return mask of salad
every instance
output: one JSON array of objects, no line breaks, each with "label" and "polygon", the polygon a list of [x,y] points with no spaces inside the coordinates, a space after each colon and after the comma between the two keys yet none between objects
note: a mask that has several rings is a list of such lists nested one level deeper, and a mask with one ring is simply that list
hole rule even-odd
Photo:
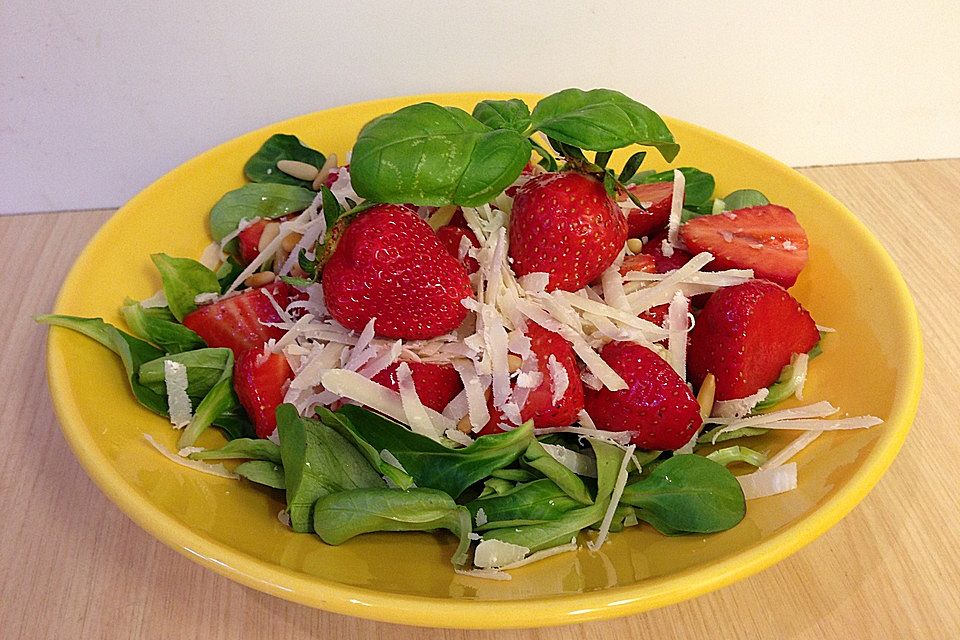
[{"label": "salad", "polygon": [[[681,150],[664,121],[652,110],[617,91],[567,89],[544,98],[531,110],[520,100],[484,100],[471,113],[430,103],[414,104],[365,125],[345,165],[289,135],[272,135],[243,167],[249,183],[224,195],[209,213],[212,243],[199,259],[153,254],[162,289],[148,300],[124,302],[125,331],[98,319],[46,314],[38,322],[74,329],[119,355],[136,399],[180,432],[143,435],[170,460],[203,472],[271,487],[286,496],[282,521],[333,546],[370,531],[448,531],[460,541],[450,560],[459,574],[509,580],[509,570],[550,555],[604,544],[610,533],[634,526],[651,526],[665,535],[710,534],[737,526],[749,500],[795,489],[799,478],[793,457],[825,431],[870,427],[882,422],[873,416],[844,417],[826,400],[782,410],[775,406],[791,397],[802,400],[807,373],[828,333],[789,292],[807,262],[808,238],[791,210],[750,189],[717,196],[713,175],[690,166],[659,172],[642,168],[649,146],[671,163]],[[773,429],[797,431],[796,438],[779,452],[756,451],[749,439]],[[228,439],[218,448],[198,447],[199,437],[213,425]],[[614,170],[612,155],[628,149]]]}]

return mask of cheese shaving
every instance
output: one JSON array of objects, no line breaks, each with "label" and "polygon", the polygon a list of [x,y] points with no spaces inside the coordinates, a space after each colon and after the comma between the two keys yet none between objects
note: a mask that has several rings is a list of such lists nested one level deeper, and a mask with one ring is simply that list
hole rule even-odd
[{"label": "cheese shaving", "polygon": [[668,344],[670,363],[681,379],[686,380],[686,357],[689,301],[679,290],[669,304],[667,323],[669,333]]},{"label": "cheese shaving", "polygon": [[149,434],[143,433],[145,440],[158,451],[170,460],[182,466],[211,475],[224,478],[236,479],[240,478],[237,474],[227,470],[222,463],[207,463],[182,457],[160,444]]},{"label": "cheese shaving", "polygon": [[192,404],[187,392],[188,383],[187,368],[184,364],[169,360],[164,360],[164,377],[169,409],[169,419],[175,429],[184,429],[192,421]]},{"label": "cheese shaving", "polygon": [[540,444],[550,456],[575,473],[582,476],[596,478],[597,476],[597,469],[596,460],[591,457],[571,450],[560,445],[554,445],[546,443]]},{"label": "cheese shaving", "polygon": [[635,445],[631,445],[626,448],[611,497],[609,506],[602,520],[597,538],[593,541],[589,541],[587,545],[590,550],[595,552],[599,550],[605,542],[608,535],[610,526],[626,485],[628,477],[627,466],[631,459],[635,449]]},{"label": "cheese shaving", "polygon": [[529,548],[495,539],[484,539],[477,546],[474,553],[474,565],[480,569],[500,568],[519,561],[526,557],[530,552]]},{"label": "cheese shaving", "polygon": [[431,420],[426,408],[422,403],[416,391],[411,369],[406,362],[401,362],[396,371],[397,382],[406,424],[410,427],[413,432],[438,440],[439,436],[438,430]]},{"label": "cheese shaving", "polygon": [[504,566],[502,569],[512,570],[523,566],[535,562],[563,553],[577,550],[578,546],[576,542],[576,537],[569,543],[538,551],[520,560]]},{"label": "cheese shaving", "polygon": [[796,489],[797,485],[797,463],[790,463],[779,467],[755,472],[737,477],[746,499],[753,499],[775,495]]},{"label": "cheese shaving", "polygon": [[727,418],[739,418],[749,415],[755,407],[769,395],[769,388],[761,388],[755,393],[742,398],[720,401],[715,401],[712,410],[712,415],[716,417]]},{"label": "cheese shaving", "polygon": [[551,380],[552,401],[555,406],[561,401],[569,385],[569,378],[566,369],[556,358],[554,354],[550,354],[547,364]]},{"label": "cheese shaving", "polygon": [[819,437],[824,432],[820,430],[814,430],[805,432],[799,436],[761,466],[759,470],[762,471],[769,469],[773,469],[781,466]]},{"label": "cheese shaving", "polygon": [[499,581],[507,581],[512,580],[512,576],[508,573],[498,569],[465,569],[455,568],[454,570],[455,574],[469,577]]}]

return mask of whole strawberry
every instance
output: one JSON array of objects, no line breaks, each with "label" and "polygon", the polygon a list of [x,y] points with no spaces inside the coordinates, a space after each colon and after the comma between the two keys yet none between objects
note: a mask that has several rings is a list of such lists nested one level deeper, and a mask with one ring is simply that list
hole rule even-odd
[{"label": "whole strawberry", "polygon": [[460,301],[474,295],[464,266],[446,250],[428,224],[407,207],[396,205],[377,205],[358,215],[341,234],[334,250],[323,268],[322,281],[325,303],[332,317],[348,329],[361,331],[374,316],[376,334],[384,337],[406,339],[429,339],[456,329],[465,318],[467,311]]},{"label": "whole strawberry", "polygon": [[633,431],[632,442],[643,449],[673,450],[681,447],[690,440],[702,424],[699,406],[686,383],[667,362],[651,350],[643,346],[625,342],[611,342],[603,348],[600,355],[627,383],[628,388],[619,391],[585,389],[585,408],[599,429],[613,431]]},{"label": "whole strawberry", "polygon": [[619,207],[608,195],[601,182],[594,177],[572,171],[557,173],[546,173],[529,180],[517,192],[511,213],[509,254],[517,277],[538,271],[551,274],[547,290],[575,291],[591,283],[612,264],[626,242],[628,225]]}]

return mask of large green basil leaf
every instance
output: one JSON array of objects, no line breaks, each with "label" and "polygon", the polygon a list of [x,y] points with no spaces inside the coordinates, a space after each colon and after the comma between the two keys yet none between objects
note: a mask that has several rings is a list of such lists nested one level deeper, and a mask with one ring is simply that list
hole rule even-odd
[{"label": "large green basil leaf", "polygon": [[531,128],[542,132],[554,140],[583,149],[598,151],[609,151],[635,144],[655,147],[667,161],[672,161],[679,151],[679,146],[661,117],[647,107],[619,92],[607,89],[596,89],[588,91],[577,89],[566,89],[545,98],[538,103],[531,114]]},{"label": "large green basil leaf", "polygon": [[159,272],[165,296],[171,312],[177,320],[182,321],[185,316],[197,308],[195,300],[197,295],[205,293],[220,293],[220,286],[215,273],[201,263],[188,258],[175,258],[162,253],[152,254],[151,258]]},{"label": "large green basil leaf", "polygon": [[133,333],[138,337],[158,345],[168,353],[180,353],[200,348],[205,346],[203,339],[190,329],[179,323],[168,307],[143,307],[139,302],[127,300],[121,308],[121,313]]},{"label": "large green basil leaf", "polygon": [[[680,167],[679,169],[685,178],[684,201],[685,206],[698,207],[706,203],[713,195],[715,187],[715,181],[712,175],[692,167]],[[674,178],[673,169],[662,172],[635,176],[635,180],[631,180],[630,184],[647,184],[661,182],[673,182]]]},{"label": "large green basil leaf", "polygon": [[284,469],[287,506],[293,530],[299,532],[309,532],[313,525],[313,509],[317,499],[329,494],[357,488],[384,487],[384,481],[350,442],[330,427],[318,421],[301,418],[292,404],[281,404],[276,412],[280,441],[280,453]]},{"label": "large green basil leaf", "polygon": [[460,543],[452,558],[454,565],[465,565],[470,541],[471,526],[470,515],[465,507],[457,505],[445,492],[429,489],[417,488],[406,491],[395,489],[368,488],[349,490],[330,494],[320,498],[316,503],[314,513],[314,530],[325,543],[338,545],[355,536],[365,533],[381,531],[428,531],[446,528],[459,538]]},{"label": "large green basil leaf", "polygon": [[482,436],[469,446],[458,449],[450,449],[424,436],[414,433],[402,425],[365,409],[352,405],[346,405],[337,412],[347,417],[360,437],[378,451],[387,451],[395,457],[418,486],[442,490],[455,499],[468,487],[488,477],[492,471],[511,465],[527,448],[534,439],[532,423],[528,423],[514,430],[501,434]]},{"label": "large green basil leaf", "polygon": [[521,100],[515,98],[507,100],[483,100],[476,105],[472,113],[473,117],[489,127],[495,129],[510,129],[522,133],[527,129],[531,121],[529,107]]},{"label": "large green basil leaf", "polygon": [[360,196],[373,201],[422,205],[440,205],[453,204],[476,206],[488,202],[512,183],[530,159],[531,144],[523,135],[512,129],[491,129],[462,110],[429,103],[419,103],[377,118],[363,127],[356,141],[351,158],[351,178],[353,187]]},{"label": "large green basil leaf", "polygon": [[227,193],[214,205],[210,215],[210,231],[214,240],[219,241],[237,229],[242,219],[250,220],[256,218],[273,219],[304,210],[311,204],[316,195],[312,190],[290,185],[271,183],[251,183]]},{"label": "large green basil leaf", "polygon": [[313,183],[288,175],[277,168],[277,162],[283,160],[296,161],[311,165],[319,169],[324,165],[326,159],[323,154],[306,146],[295,135],[281,134],[275,134],[266,140],[259,150],[248,160],[244,167],[244,173],[249,180],[256,183],[276,183],[311,188]]},{"label": "large green basil leaf", "polygon": [[739,523],[745,515],[745,499],[739,483],[726,467],[704,457],[692,454],[680,454],[667,459],[656,466],[649,476],[626,487],[620,501],[636,508],[636,516],[652,525],[661,532],[670,535],[686,532],[709,533],[727,530]]},{"label": "large green basil leaf", "polygon": [[484,524],[478,524],[475,529],[480,530],[534,524],[557,520],[567,512],[581,506],[580,502],[572,498],[552,480],[545,478],[512,487],[505,491],[471,501],[466,505],[476,523],[478,513],[481,509],[483,514],[480,519]]}]

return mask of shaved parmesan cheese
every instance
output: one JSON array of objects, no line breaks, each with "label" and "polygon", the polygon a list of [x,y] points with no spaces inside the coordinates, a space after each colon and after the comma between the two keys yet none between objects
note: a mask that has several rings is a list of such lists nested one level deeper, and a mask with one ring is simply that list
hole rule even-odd
[{"label": "shaved parmesan cheese", "polygon": [[[820,402],[812,405],[733,420],[714,433],[713,443],[720,435],[745,427],[755,427],[778,430],[843,430],[867,428],[881,424],[882,420],[873,416],[860,416],[837,419],[824,419],[839,410],[826,402]],[[711,418],[710,421],[727,421],[722,418]]]},{"label": "shaved parmesan cheese", "polygon": [[670,363],[681,379],[686,379],[686,356],[689,302],[679,290],[669,305],[667,323],[669,333],[668,344]]},{"label": "shaved parmesan cheese", "polygon": [[473,431],[478,431],[486,425],[490,418],[485,393],[490,384],[489,376],[478,377],[472,362],[455,362],[454,366],[461,378],[466,395],[470,420]]},{"label": "shaved parmesan cheese", "polygon": [[631,312],[631,307],[627,299],[623,284],[623,280],[619,270],[619,264],[616,260],[609,268],[605,270],[601,276],[601,283],[603,291],[603,297],[607,304],[617,309],[629,313]]},{"label": "shaved parmesan cheese", "polygon": [[606,442],[610,442],[616,444],[624,446],[628,444],[636,433],[633,431],[607,431],[586,427],[567,426],[565,427],[534,428],[535,435],[542,435],[552,433],[570,433]]},{"label": "shaved parmesan cheese", "polygon": [[[668,224],[667,243],[663,246],[665,256],[670,257],[673,253],[673,248],[682,248],[679,238],[679,228],[681,223],[681,219],[685,188],[685,176],[680,170],[675,169],[673,173],[674,175],[671,208]],[[666,252],[669,246],[669,253]]]},{"label": "shaved parmesan cheese", "polygon": [[795,386],[795,397],[799,400],[803,400],[803,390],[807,376],[809,360],[808,353],[794,354],[792,382]]},{"label": "shaved parmesan cheese", "polygon": [[213,242],[206,247],[202,253],[198,261],[209,269],[214,270],[215,271],[227,258],[226,254],[223,252],[219,243]]},{"label": "shaved parmesan cheese", "polygon": [[737,477],[746,499],[753,499],[780,494],[797,488],[797,463],[790,463],[779,467],[755,472]]},{"label": "shaved parmesan cheese", "polygon": [[477,527],[483,526],[488,522],[487,517],[482,507],[478,509],[475,515],[475,522]]},{"label": "shaved parmesan cheese", "polygon": [[350,355],[343,368],[353,371],[357,371],[361,366],[376,356],[376,349],[367,349],[375,335],[375,326],[376,317],[372,317],[368,322],[359,336],[356,344],[350,352]]},{"label": "shaved parmesan cheese", "polygon": [[547,364],[551,380],[552,402],[556,405],[561,401],[569,385],[569,379],[568,374],[564,366],[559,363],[554,354],[550,354]]},{"label": "shaved parmesan cheese", "polygon": [[164,360],[164,377],[168,402],[170,422],[175,429],[184,429],[192,420],[192,404],[187,392],[188,383],[187,368],[184,364],[169,360]]},{"label": "shaved parmesan cheese", "polygon": [[475,442],[471,437],[457,429],[449,429],[444,432],[444,436],[450,440],[465,447],[471,445]]},{"label": "shaved parmesan cheese", "polygon": [[384,449],[379,452],[379,456],[383,462],[397,469],[406,473],[406,470],[400,462],[393,453],[386,449]]},{"label": "shaved parmesan cheese", "polygon": [[571,450],[562,446],[543,443],[541,445],[548,454],[567,468],[579,475],[593,478],[597,478],[597,469],[596,460],[586,455]]},{"label": "shaved parmesan cheese", "polygon": [[596,431],[597,429],[596,425],[586,410],[587,409],[582,409],[578,414],[578,420],[580,424],[589,429]]},{"label": "shaved parmesan cheese", "polygon": [[761,388],[755,393],[742,398],[714,402],[712,413],[713,416],[724,418],[740,418],[750,414],[753,409],[769,395],[769,389],[765,388]]},{"label": "shaved parmesan cheese", "polygon": [[818,332],[823,333],[835,333],[837,330],[834,328],[817,324],[818,325],[815,325]]},{"label": "shaved parmesan cheese", "polygon": [[552,556],[571,551],[575,551],[579,548],[576,542],[576,537],[569,543],[553,547],[539,551],[529,555],[523,559],[504,566],[502,569],[513,569],[545,559]]},{"label": "shaved parmesan cheese", "polygon": [[508,573],[498,569],[471,569],[467,570],[458,568],[454,569],[455,574],[470,577],[500,581],[507,581],[512,580],[512,576]]},{"label": "shaved parmesan cheese", "polygon": [[215,302],[219,299],[220,296],[218,292],[206,292],[195,295],[194,302],[197,305],[203,305]]},{"label": "shaved parmesan cheese", "polygon": [[571,342],[573,350],[581,359],[589,370],[602,382],[604,386],[612,391],[622,390],[628,388],[627,384],[619,374],[615,371],[578,335],[565,332],[561,334]]},{"label": "shaved parmesan cheese", "polygon": [[411,369],[406,362],[401,362],[396,371],[396,375],[401,401],[407,424],[413,432],[438,440],[440,432],[432,422],[416,391]]},{"label": "shaved parmesan cheese", "polygon": [[602,520],[600,528],[596,540],[587,543],[588,548],[592,551],[598,551],[602,546],[606,540],[613,517],[627,482],[628,477],[627,466],[630,461],[635,449],[635,445],[631,445],[626,448],[621,464],[608,508]]},{"label": "shaved parmesan cheese", "polygon": [[239,479],[238,475],[229,471],[220,463],[212,464],[181,457],[168,449],[159,443],[149,434],[144,433],[144,437],[153,447],[170,460],[182,466],[215,476],[224,478]]},{"label": "shaved parmesan cheese", "polygon": [[549,283],[549,274],[542,272],[534,272],[522,276],[517,280],[520,287],[527,292],[544,292]]},{"label": "shaved parmesan cheese", "polygon": [[480,569],[499,568],[520,561],[530,553],[530,548],[494,539],[484,539],[477,545],[474,555],[474,565]]},{"label": "shaved parmesan cheese", "polygon": [[814,430],[805,432],[772,457],[760,467],[759,471],[776,468],[781,466],[819,437],[824,432],[820,430]]},{"label": "shaved parmesan cheese", "polygon": [[657,285],[627,295],[634,313],[639,313],[657,305],[669,303],[680,284],[702,269],[715,258],[706,251],[696,255],[684,265],[663,277]]},{"label": "shaved parmesan cheese", "polygon": [[140,306],[145,309],[148,308],[159,308],[168,306],[168,302],[163,290],[161,289],[152,296],[140,302]]},{"label": "shaved parmesan cheese", "polygon": [[283,509],[278,512],[277,517],[280,523],[288,527],[292,526],[290,518],[289,513],[287,509]]},{"label": "shaved parmesan cheese", "polygon": [[447,405],[441,414],[455,422],[457,422],[468,414],[469,408],[467,400],[466,389],[459,392]]}]

